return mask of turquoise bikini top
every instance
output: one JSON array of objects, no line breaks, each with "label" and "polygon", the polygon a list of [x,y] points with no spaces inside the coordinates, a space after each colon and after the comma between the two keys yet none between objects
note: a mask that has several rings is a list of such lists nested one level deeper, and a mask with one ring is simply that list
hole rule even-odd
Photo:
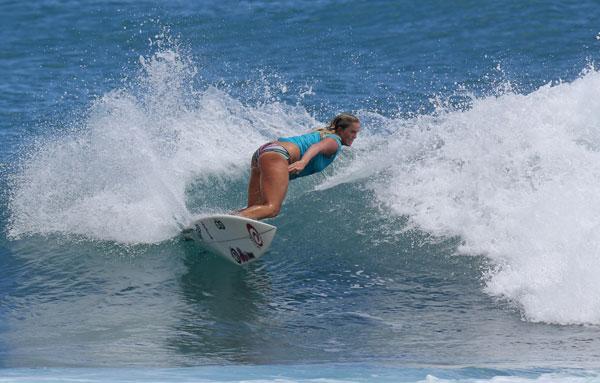
[{"label": "turquoise bikini top", "polygon": [[[322,153],[317,154],[307,165],[302,172],[296,175],[290,175],[290,179],[307,176],[324,170],[329,164],[331,164],[341,150],[342,146],[341,138],[336,134],[328,134],[323,137],[326,138],[334,138],[338,144],[338,149],[334,154],[327,156]],[[290,142],[295,144],[300,149],[300,157],[302,157],[309,147],[321,141],[321,133],[317,131],[306,134],[292,137],[282,137],[277,140],[284,142]]]}]

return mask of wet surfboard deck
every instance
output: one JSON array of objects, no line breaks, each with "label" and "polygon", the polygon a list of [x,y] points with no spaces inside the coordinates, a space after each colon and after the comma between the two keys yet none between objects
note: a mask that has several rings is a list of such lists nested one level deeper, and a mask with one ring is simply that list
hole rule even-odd
[{"label": "wet surfboard deck", "polygon": [[262,222],[238,216],[228,215],[213,215],[200,218],[192,223],[189,227],[183,230],[184,237],[198,242],[209,249],[230,261],[238,265],[242,265],[250,263],[258,259],[267,252],[276,233],[276,227]]}]

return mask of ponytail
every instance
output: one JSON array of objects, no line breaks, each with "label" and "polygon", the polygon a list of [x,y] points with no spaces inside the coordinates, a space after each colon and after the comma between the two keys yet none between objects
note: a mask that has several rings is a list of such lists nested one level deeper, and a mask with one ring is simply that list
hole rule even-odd
[{"label": "ponytail", "polygon": [[347,113],[341,113],[334,118],[327,126],[320,128],[316,129],[321,135],[321,139],[328,135],[335,134],[337,133],[339,129],[343,130],[349,127],[354,123],[359,122],[359,119],[355,116],[351,114]]}]

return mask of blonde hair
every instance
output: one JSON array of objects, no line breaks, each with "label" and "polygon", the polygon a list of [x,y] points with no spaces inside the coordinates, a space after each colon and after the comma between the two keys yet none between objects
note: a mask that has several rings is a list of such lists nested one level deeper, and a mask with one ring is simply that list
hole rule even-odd
[{"label": "blonde hair", "polygon": [[340,129],[345,129],[349,127],[354,123],[359,122],[359,119],[355,116],[351,114],[347,113],[341,113],[331,120],[331,122],[325,127],[319,128],[315,130],[321,133],[321,138],[331,134],[335,134]]}]

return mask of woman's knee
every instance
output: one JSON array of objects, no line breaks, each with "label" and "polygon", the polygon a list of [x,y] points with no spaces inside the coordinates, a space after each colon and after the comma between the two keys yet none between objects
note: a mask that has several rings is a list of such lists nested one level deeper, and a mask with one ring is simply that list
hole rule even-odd
[{"label": "woman's knee", "polygon": [[266,207],[266,213],[268,214],[268,218],[272,218],[277,216],[279,213],[281,209],[281,204],[267,204]]}]

